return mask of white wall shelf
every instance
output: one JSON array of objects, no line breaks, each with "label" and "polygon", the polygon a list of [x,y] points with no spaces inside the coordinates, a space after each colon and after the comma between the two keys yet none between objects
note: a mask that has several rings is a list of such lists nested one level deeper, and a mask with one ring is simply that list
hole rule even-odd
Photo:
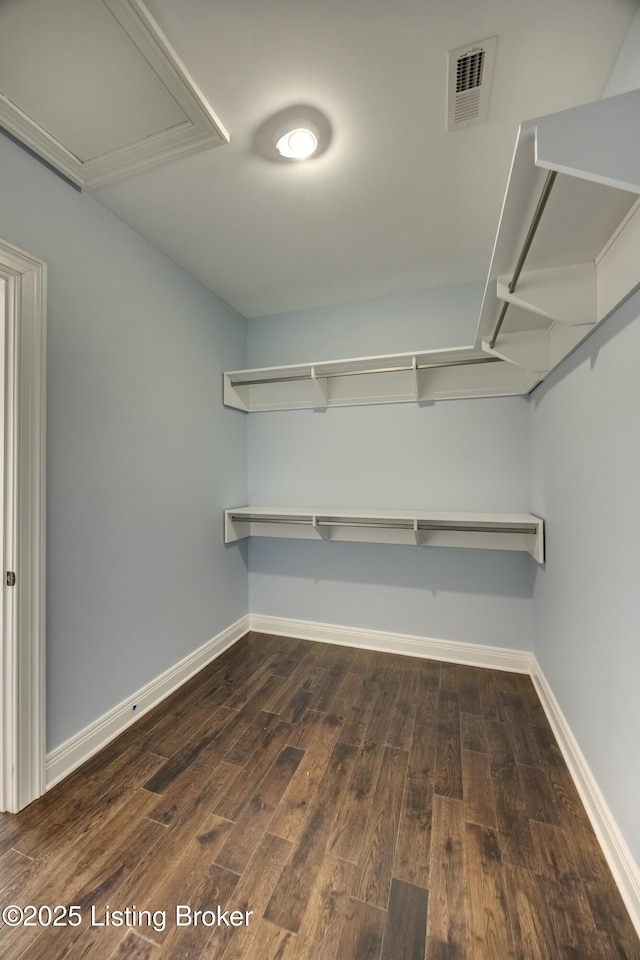
[{"label": "white wall shelf", "polygon": [[[537,375],[540,380],[565,357],[640,286],[640,89],[528,122],[520,127],[477,330],[476,346],[488,353]],[[550,173],[549,194],[519,277],[518,261]]]},{"label": "white wall shelf", "polygon": [[[235,371],[224,374],[224,404],[247,412],[384,403],[429,402],[442,399],[489,397],[527,394],[568,354],[640,287],[640,89],[524,123],[520,128],[496,239],[474,345],[450,349],[393,354]],[[554,181],[521,270],[518,261],[549,173]]]},{"label": "white wall shelf", "polygon": [[316,508],[243,506],[225,510],[225,543],[231,543],[250,536],[317,540],[343,541],[506,550],[527,552],[539,563],[544,563],[544,524],[541,518],[528,514],[460,513],[447,512],[358,510]]},{"label": "white wall shelf", "polygon": [[320,408],[381,403],[426,402],[442,399],[513,395],[527,393],[539,379],[529,371],[504,361],[499,357],[488,357],[480,348],[462,347],[445,350],[421,351],[234,371],[224,373],[224,404],[250,412],[302,408]]}]

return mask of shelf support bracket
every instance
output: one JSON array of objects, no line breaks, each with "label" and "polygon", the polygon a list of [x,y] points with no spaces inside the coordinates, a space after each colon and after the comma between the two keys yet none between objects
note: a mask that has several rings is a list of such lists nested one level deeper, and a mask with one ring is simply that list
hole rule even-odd
[{"label": "shelf support bracket", "polygon": [[224,396],[224,404],[248,412],[249,406],[233,384],[231,376],[225,373],[223,390]]},{"label": "shelf support bracket", "polygon": [[320,539],[326,540],[330,539],[330,532],[328,527],[324,525],[319,524],[317,515],[312,515],[312,523],[314,530]]},{"label": "shelf support bracket", "polygon": [[414,355],[411,359],[411,378],[413,399],[417,402],[420,398],[420,372],[418,368],[417,358]]},{"label": "shelf support bracket", "polygon": [[414,534],[416,545],[420,546],[424,546],[428,545],[427,533],[423,530],[419,529],[419,524],[417,519],[413,521],[413,526]]},{"label": "shelf support bracket", "polygon": [[311,368],[311,382],[314,395],[319,401],[318,403],[314,403],[314,408],[326,408],[328,403],[328,383],[326,379],[318,378],[316,369],[313,365]]}]

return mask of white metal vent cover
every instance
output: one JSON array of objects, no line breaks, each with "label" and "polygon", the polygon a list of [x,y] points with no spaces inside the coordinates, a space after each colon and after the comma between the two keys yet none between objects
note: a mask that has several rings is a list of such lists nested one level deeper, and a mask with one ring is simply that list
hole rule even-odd
[{"label": "white metal vent cover", "polygon": [[456,130],[484,122],[487,118],[490,92],[497,39],[497,35],[448,52],[448,63],[447,131]]}]

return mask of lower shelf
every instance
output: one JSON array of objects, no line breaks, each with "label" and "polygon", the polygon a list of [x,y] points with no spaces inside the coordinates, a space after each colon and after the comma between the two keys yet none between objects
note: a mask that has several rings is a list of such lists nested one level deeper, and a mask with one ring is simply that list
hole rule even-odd
[{"label": "lower shelf", "polygon": [[544,563],[544,524],[541,518],[528,514],[456,513],[413,511],[369,511],[336,509],[244,506],[225,510],[225,543],[231,543],[250,536],[318,540],[364,542],[506,550],[527,552],[539,563]]}]

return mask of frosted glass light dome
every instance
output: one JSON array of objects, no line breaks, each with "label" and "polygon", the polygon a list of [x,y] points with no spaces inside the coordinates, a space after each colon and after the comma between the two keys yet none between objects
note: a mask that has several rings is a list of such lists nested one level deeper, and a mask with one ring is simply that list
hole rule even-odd
[{"label": "frosted glass light dome", "polygon": [[313,132],[306,128],[296,128],[283,135],[276,143],[276,148],[279,154],[284,157],[301,160],[307,159],[313,155],[317,148],[318,143],[317,138]]}]

